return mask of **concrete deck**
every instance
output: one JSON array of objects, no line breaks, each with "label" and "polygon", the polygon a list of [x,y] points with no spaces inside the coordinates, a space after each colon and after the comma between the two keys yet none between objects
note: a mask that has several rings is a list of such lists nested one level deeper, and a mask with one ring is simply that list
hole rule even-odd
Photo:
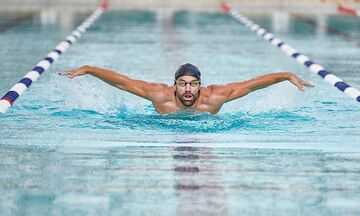
[{"label": "concrete deck", "polygon": [[[265,11],[270,9],[275,10],[298,11],[310,12],[314,13],[318,12],[325,13],[332,13],[336,12],[336,7],[339,2],[360,9],[360,0],[345,0],[341,1],[337,0],[225,0],[147,0],[110,0],[110,10],[148,10],[155,11],[159,9],[183,10],[194,11],[219,11],[219,6],[222,2],[226,2],[234,8],[238,10],[257,11]],[[51,9],[66,10],[72,9],[79,10],[92,10],[99,5],[100,5],[103,0],[24,0],[0,0],[0,11],[18,11],[39,10],[53,8]]]}]

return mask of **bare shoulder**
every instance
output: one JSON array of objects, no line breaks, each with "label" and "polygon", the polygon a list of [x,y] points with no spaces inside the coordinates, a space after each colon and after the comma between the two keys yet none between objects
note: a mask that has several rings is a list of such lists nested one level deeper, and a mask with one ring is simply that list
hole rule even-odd
[{"label": "bare shoulder", "polygon": [[168,84],[162,83],[148,83],[150,84],[150,88],[154,90],[163,90],[170,87]]},{"label": "bare shoulder", "polygon": [[220,98],[226,102],[228,102],[232,100],[240,97],[245,95],[249,93],[248,83],[247,81],[237,81],[239,82],[226,83],[228,84],[220,85],[213,85],[212,88],[213,95],[215,95],[219,98]]},{"label": "bare shoulder", "polygon": [[226,100],[227,96],[226,91],[227,93],[226,86],[227,85],[208,85],[210,86],[202,87],[201,90],[201,95],[206,102],[206,103],[211,104],[216,104],[220,103],[221,104]]},{"label": "bare shoulder", "polygon": [[210,85],[203,88],[206,92],[212,96],[221,96],[226,94],[227,90],[227,85]]},{"label": "bare shoulder", "polygon": [[166,101],[171,100],[171,97],[174,93],[174,87],[164,83],[150,83],[150,85],[148,91],[150,99],[151,100],[154,102],[162,102]]}]

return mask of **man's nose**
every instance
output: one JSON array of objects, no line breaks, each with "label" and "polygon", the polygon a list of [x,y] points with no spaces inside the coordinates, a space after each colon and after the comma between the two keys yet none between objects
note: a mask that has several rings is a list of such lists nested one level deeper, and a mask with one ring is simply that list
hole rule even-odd
[{"label": "man's nose", "polygon": [[190,83],[186,83],[185,88],[185,90],[190,91]]}]

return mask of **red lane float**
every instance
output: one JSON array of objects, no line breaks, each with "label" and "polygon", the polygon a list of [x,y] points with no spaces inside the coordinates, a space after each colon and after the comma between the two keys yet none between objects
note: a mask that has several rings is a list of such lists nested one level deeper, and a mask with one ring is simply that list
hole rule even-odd
[{"label": "red lane float", "polygon": [[109,5],[109,0],[105,0],[101,5],[102,8],[106,10],[108,9]]},{"label": "red lane float", "polygon": [[339,12],[345,13],[353,16],[357,16],[360,17],[360,10],[357,10],[353,8],[347,7],[343,5],[339,4],[337,8]]}]

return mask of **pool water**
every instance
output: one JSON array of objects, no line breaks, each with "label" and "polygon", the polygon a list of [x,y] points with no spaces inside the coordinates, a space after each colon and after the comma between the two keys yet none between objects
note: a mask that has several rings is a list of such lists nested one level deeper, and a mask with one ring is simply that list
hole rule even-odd
[{"label": "pool water", "polygon": [[[7,113],[1,115],[0,128],[0,209],[1,215],[178,215],[318,215],[358,215],[360,211],[360,129],[360,108],[357,102],[330,85],[241,25],[228,15],[221,13],[157,11],[108,11],[21,97]],[[111,69],[137,79],[172,84],[174,73],[178,66],[188,61],[200,67],[203,85],[245,80],[268,72],[291,71],[317,86],[301,92],[287,81],[253,93],[225,105],[217,116],[204,113],[157,114],[150,102],[113,88],[93,77],[83,76],[71,80],[57,75],[57,71],[72,69],[87,64]],[[243,12],[247,16],[354,87],[360,89],[359,68],[360,19],[342,15],[314,15],[276,11],[260,14]],[[29,14],[19,14],[17,19],[1,13],[0,30],[1,59],[0,90],[3,94],[91,13],[71,12],[65,16],[50,10]]]}]

